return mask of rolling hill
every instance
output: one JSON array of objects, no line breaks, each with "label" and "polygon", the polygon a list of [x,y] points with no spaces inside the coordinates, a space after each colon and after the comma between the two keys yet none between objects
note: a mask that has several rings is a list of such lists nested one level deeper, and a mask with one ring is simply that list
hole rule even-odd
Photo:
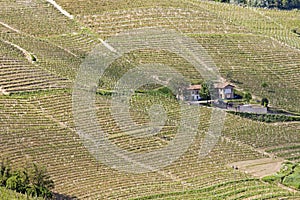
[{"label": "rolling hill", "polygon": [[[215,108],[198,106],[193,107],[195,115],[199,115],[197,135],[185,153],[174,162],[158,170],[145,173],[132,173],[119,171],[106,165],[93,156],[76,130],[73,113],[73,88],[81,65],[94,49],[116,34],[133,29],[151,28],[155,27],[172,29],[198,42],[212,58],[222,77],[226,78],[228,72],[232,73],[231,81],[239,91],[249,91],[255,99],[267,97],[272,107],[295,113],[300,113],[299,99],[300,95],[300,37],[291,30],[300,27],[300,10],[287,11],[245,7],[208,1],[186,0],[152,0],[148,1],[132,0],[92,0],[84,1],[58,0],[54,2],[43,0],[1,0],[0,6],[0,158],[8,158],[15,169],[29,162],[36,162],[46,167],[55,184],[54,192],[80,199],[277,199],[281,198],[300,199],[300,193],[297,189],[265,182],[253,174],[230,167],[231,163],[268,158],[300,162],[300,122],[288,122],[264,123],[227,113],[221,136],[209,154],[199,159],[199,151],[211,124],[210,117]],[[130,100],[130,116],[137,125],[134,131],[141,131],[140,127],[152,120],[148,113],[154,103],[158,103],[165,108],[167,120],[157,135],[141,138],[130,135],[133,127],[126,123],[127,117],[120,111],[119,116],[125,123],[123,128],[111,112],[113,97],[98,91],[95,100],[97,121],[111,142],[120,148],[132,153],[145,153],[161,149],[171,144],[180,128],[180,104],[174,97],[158,92],[145,92],[135,93]],[[167,65],[173,68],[193,83],[204,79],[188,61],[174,53],[163,50],[148,49],[146,45],[145,49],[135,50],[122,55],[111,64],[100,79],[99,89],[110,92],[121,77],[136,66],[153,62]],[[7,191],[1,188],[0,198],[7,198]],[[194,113],[190,113],[191,120],[195,119]],[[179,41],[172,41],[175,47]]]}]

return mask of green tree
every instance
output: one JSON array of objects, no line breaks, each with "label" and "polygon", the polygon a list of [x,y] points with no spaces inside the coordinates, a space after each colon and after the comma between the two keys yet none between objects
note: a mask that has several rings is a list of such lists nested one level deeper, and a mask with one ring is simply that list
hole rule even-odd
[{"label": "green tree", "polygon": [[17,191],[17,192],[24,193],[26,192],[26,188],[29,182],[28,177],[23,171],[16,171],[18,172],[14,172],[11,177],[7,179],[6,184],[6,188]]},{"label": "green tree", "polygon": [[201,97],[202,98],[207,100],[207,104],[208,102],[208,101],[210,98],[209,85],[206,83],[202,83],[201,86],[201,90],[200,88],[199,94]]},{"label": "green tree", "polygon": [[50,178],[45,167],[41,167],[34,163],[29,165],[24,169],[16,171],[12,171],[7,159],[0,162],[0,186],[2,186],[20,193],[26,193],[31,196],[38,197],[43,197],[47,199],[52,197],[52,193],[51,191],[54,187],[54,182]]},{"label": "green tree", "polygon": [[38,195],[36,186],[33,185],[29,185],[26,189],[26,194],[32,197],[37,197]]},{"label": "green tree", "polygon": [[0,166],[0,186],[6,186],[6,182],[8,178],[9,179],[11,175],[11,168],[8,160],[6,159],[4,160],[2,160]]},{"label": "green tree", "polygon": [[269,101],[267,98],[263,98],[261,102],[261,105],[267,107],[268,107]]},{"label": "green tree", "polygon": [[31,167],[28,169],[25,170],[28,171],[29,177],[30,187],[28,190],[29,193],[35,194],[38,196],[46,197],[50,198],[52,196],[51,189],[55,188],[54,187],[54,183],[50,178],[50,177],[45,167],[39,166],[35,163],[33,163]]},{"label": "green tree", "polygon": [[244,97],[247,103],[249,103],[252,98],[252,95],[248,92],[247,91],[244,95]]}]

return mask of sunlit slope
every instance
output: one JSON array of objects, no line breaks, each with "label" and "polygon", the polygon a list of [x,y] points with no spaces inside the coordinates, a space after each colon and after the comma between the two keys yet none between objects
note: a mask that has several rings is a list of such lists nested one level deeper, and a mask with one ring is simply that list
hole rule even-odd
[{"label": "sunlit slope", "polygon": [[[134,28],[153,27],[161,27],[173,29],[193,38],[201,44],[213,59],[221,74],[225,78],[228,72],[232,72],[232,82],[241,90],[250,91],[255,98],[268,97],[272,106],[299,112],[300,64],[299,37],[290,30],[300,27],[300,11],[280,11],[246,8],[231,5],[199,1],[159,1],[155,0],[147,1],[81,1],[61,0],[57,1],[63,8],[74,16],[74,20],[66,17],[46,1],[10,1],[0,1],[0,158],[9,157],[14,167],[22,166],[26,161],[34,161],[46,166],[56,186],[54,191],[84,199],[127,199],[131,198],[166,199],[194,199],[200,196],[219,199],[227,198],[232,199],[272,199],[297,195],[276,186],[264,183],[248,174],[234,170],[226,165],[236,161],[249,160],[266,157],[262,152],[263,150],[293,161],[299,161],[300,152],[299,123],[278,123],[268,124],[245,119],[231,114],[227,115],[222,134],[216,146],[207,157],[199,159],[199,149],[209,126],[211,108],[195,107],[195,111],[199,109],[201,114],[197,136],[189,150],[177,161],[157,172],[142,174],[134,174],[118,172],[99,162],[87,151],[75,130],[72,111],[72,87],[81,63],[96,45],[101,45],[101,41],[120,32]],[[149,122],[148,110],[155,101],[161,103],[169,114],[166,125],[159,134],[145,139],[135,138],[122,131],[110,112],[111,97],[98,95],[96,100],[98,121],[104,131],[108,133],[110,140],[120,148],[136,153],[151,151],[164,147],[172,141],[178,128],[179,117],[178,102],[174,99],[161,95],[139,94],[132,97],[130,114],[139,125]],[[144,49],[139,51],[131,52],[117,59],[107,70],[99,83],[103,89],[113,89],[115,84],[124,73],[138,65],[156,62],[170,66],[194,82],[203,79],[189,62],[171,52]],[[28,92],[7,96],[2,94]],[[262,87],[263,83],[267,83],[267,87]]]},{"label": "sunlit slope", "polygon": [[32,62],[32,58],[36,58],[31,53],[10,42],[7,38],[3,38],[0,41],[0,48],[1,46],[0,55],[0,83],[1,93],[8,94],[22,91],[24,92],[42,90],[54,89],[70,87],[70,81],[62,76],[59,76],[51,71],[48,67],[48,70],[42,63],[43,58],[39,57],[37,62]]},{"label": "sunlit slope", "polygon": [[292,47],[299,48],[299,38],[290,30],[294,28],[299,28],[299,11],[284,11],[259,9],[219,3],[208,1],[187,0],[159,1],[155,0],[144,2],[138,0],[130,1],[117,1],[108,0],[99,2],[97,1],[79,1],[78,4],[73,4],[71,0],[58,0],[58,2],[72,14],[73,14],[104,36],[111,33],[133,28],[148,26],[154,26],[171,27],[186,33],[191,32],[218,32],[222,33],[245,32],[266,35],[282,42]]},{"label": "sunlit slope", "polygon": [[[300,74],[299,69],[299,46],[300,38],[291,30],[300,26],[300,15],[298,11],[285,11],[257,9],[211,2],[190,1],[158,2],[154,1],[148,4],[142,4],[138,1],[122,2],[124,7],[117,7],[114,1],[105,1],[101,2],[91,1],[84,3],[80,2],[77,6],[82,9],[75,9],[75,5],[66,0],[60,0],[59,3],[76,16],[76,19],[95,32],[103,39],[123,31],[130,30],[134,28],[153,27],[158,27],[174,29],[180,32],[196,38],[201,45],[209,52],[224,77],[229,71],[233,72],[233,79],[238,87],[242,89],[251,91],[255,96],[262,97],[268,97],[271,101],[272,105],[295,111],[299,111],[299,106],[297,102],[300,93],[299,88],[299,80]],[[161,57],[170,63],[174,62],[178,62],[175,56],[167,56],[163,52]],[[192,69],[186,64],[181,64],[183,69]],[[145,60],[144,56],[135,53],[134,56],[140,57]],[[261,86],[264,82],[268,84],[268,89]],[[131,65],[127,63],[123,67]],[[180,70],[181,73],[186,70]]]},{"label": "sunlit slope", "polygon": [[[249,147],[221,138],[211,153],[205,158],[200,159],[198,154],[202,139],[208,127],[209,122],[206,116],[210,115],[209,109],[201,109],[202,114],[199,123],[199,131],[194,143],[182,157],[171,165],[162,169],[158,172],[142,174],[132,174],[119,172],[96,161],[93,157],[85,148],[73,128],[71,112],[71,93],[62,91],[58,93],[46,93],[20,98],[16,96],[9,98],[1,98],[1,119],[3,119],[1,137],[1,157],[9,157],[12,162],[13,166],[20,166],[27,161],[35,161],[46,166],[55,183],[57,192],[84,198],[126,199],[130,197],[134,198],[161,193],[177,192],[189,189],[193,190],[202,187],[234,180],[247,179],[252,177],[239,172],[234,173],[226,164],[239,160],[260,158],[264,156]],[[175,102],[165,101],[165,105],[170,117],[169,128],[158,135],[145,140],[138,139],[119,133],[117,125],[107,111],[107,97],[99,97],[97,100],[99,123],[103,129],[109,133],[112,142],[116,143],[119,147],[132,152],[140,152],[149,151],[166,146],[175,133],[176,128],[172,123],[172,117],[175,121],[179,116],[173,113]],[[133,108],[134,119],[140,122],[147,121],[147,115],[138,112],[143,104],[147,108],[147,99],[156,97],[142,97],[136,97]]]},{"label": "sunlit slope", "polygon": [[[69,19],[48,3],[43,1],[35,1],[31,4],[21,1],[9,4],[4,0],[2,9],[4,13],[0,21],[13,28],[13,30],[1,24],[1,38],[5,41],[11,43],[11,47],[17,51],[19,55],[25,57],[14,45],[17,45],[36,57],[38,66],[63,79],[67,79],[73,82],[82,61],[95,46],[101,44],[100,40],[126,30],[145,27],[162,27],[174,29],[195,38],[207,51],[213,58],[223,77],[232,70],[234,80],[241,89],[248,90],[256,96],[269,98],[272,105],[299,112],[297,101],[299,97],[299,52],[298,47],[299,37],[291,31],[299,26],[299,11],[283,11],[256,9],[210,2],[186,1],[154,1],[148,2],[132,1],[128,2],[122,1],[118,2],[112,1],[80,1],[75,4],[68,0],[59,0],[58,3],[67,11],[74,15],[75,20]],[[164,52],[149,53],[149,52],[133,53],[125,56],[113,65],[111,71],[106,73],[105,81],[108,88],[112,88],[116,78],[120,78],[121,74],[116,77],[115,72],[124,72],[120,68],[126,69],[136,66],[138,62],[145,63],[156,60],[174,67],[190,79],[194,80],[202,79],[188,62],[183,62],[175,55],[171,55]],[[21,21],[17,15],[11,19],[8,14],[16,13],[14,8],[24,14]],[[263,82],[268,84],[268,88],[261,88]],[[124,60],[134,61],[130,64]],[[31,19],[40,20],[38,22]]]},{"label": "sunlit slope", "polygon": [[20,31],[27,34],[33,35],[38,37],[42,37],[55,35],[68,33],[80,30],[78,26],[71,20],[67,18],[59,12],[52,5],[45,1],[39,0],[29,1],[15,0],[17,1],[3,0],[0,3],[0,16],[1,22],[7,24],[11,27]]}]

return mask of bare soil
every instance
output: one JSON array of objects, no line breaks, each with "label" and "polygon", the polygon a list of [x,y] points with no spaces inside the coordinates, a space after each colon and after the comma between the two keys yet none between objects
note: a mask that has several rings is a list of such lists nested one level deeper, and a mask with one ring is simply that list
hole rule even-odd
[{"label": "bare soil", "polygon": [[274,174],[280,170],[281,166],[284,161],[284,159],[280,158],[265,158],[261,159],[251,160],[245,161],[241,161],[229,164],[230,167],[234,166],[238,168],[238,170],[240,170],[244,171],[244,172],[252,175],[255,177],[262,178],[262,177]]}]

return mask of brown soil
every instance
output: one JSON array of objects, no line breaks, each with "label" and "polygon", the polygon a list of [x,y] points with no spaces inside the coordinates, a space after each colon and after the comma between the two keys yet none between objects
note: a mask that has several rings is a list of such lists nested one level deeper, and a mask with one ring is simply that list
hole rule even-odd
[{"label": "brown soil", "polygon": [[280,158],[265,158],[261,159],[251,160],[245,161],[241,161],[229,164],[230,168],[232,166],[234,166],[238,168],[238,170],[244,171],[244,172],[252,175],[255,177],[261,178],[268,175],[271,175],[279,171],[283,162],[284,162],[284,159]]}]

